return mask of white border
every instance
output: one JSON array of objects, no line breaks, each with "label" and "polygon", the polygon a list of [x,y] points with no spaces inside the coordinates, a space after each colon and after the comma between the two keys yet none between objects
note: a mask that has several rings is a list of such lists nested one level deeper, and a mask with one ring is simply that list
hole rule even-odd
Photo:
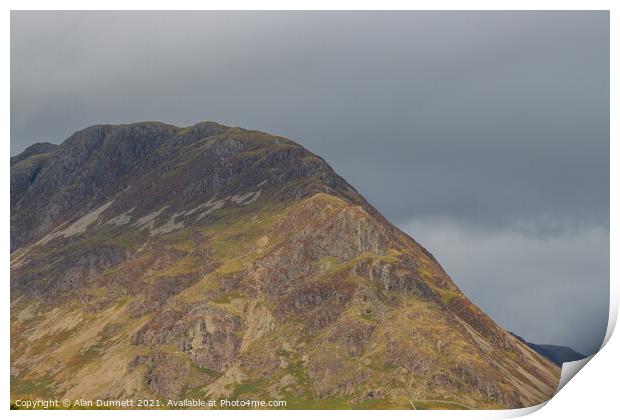
[{"label": "white border", "polygon": [[[9,62],[10,46],[10,10],[184,10],[210,9],[215,10],[348,10],[355,9],[374,10],[610,10],[611,30],[611,75],[618,75],[618,40],[617,1],[555,1],[551,0],[541,1],[524,0],[518,1],[420,1],[386,0],[375,2],[364,0],[352,1],[326,0],[304,1],[213,1],[179,0],[172,2],[153,0],[147,2],[119,0],[81,2],[77,1],[7,1],[5,13],[2,17],[2,55],[6,64],[2,67],[4,84],[2,88],[5,99],[2,103],[4,136],[2,147],[6,161],[2,174],[4,181],[1,186],[3,197],[8,197],[10,192],[10,169],[8,163],[10,152],[10,72]],[[611,413],[617,413],[616,393],[620,348],[617,338],[609,341],[616,322],[618,310],[618,224],[611,219],[611,272],[610,315],[604,350],[595,356],[578,381],[574,381],[548,403],[549,407],[534,414],[539,418],[582,418],[586,416],[594,418],[608,418]],[[121,418],[157,418],[179,415],[194,418],[217,417],[229,417],[283,418],[293,415],[300,418],[351,416],[376,420],[377,414],[402,418],[412,416],[428,418],[504,418],[524,415],[540,409],[543,405],[521,410],[457,412],[438,411],[426,412],[391,411],[378,413],[371,411],[348,412],[342,411],[319,412],[309,411],[182,411],[155,412],[151,411],[116,411],[113,416]],[[5,303],[1,309],[5,328],[2,338],[2,394],[5,398],[4,409],[8,410],[10,341],[9,336],[10,302],[8,294],[10,269],[9,260],[9,200],[4,200],[1,208],[4,239],[1,246],[4,257],[1,271],[5,273]],[[10,411],[11,416],[62,418],[75,416],[93,418],[110,416],[111,412],[83,411]],[[618,163],[617,121],[611,118],[611,185],[617,185],[618,172],[613,163]],[[612,76],[610,112],[612,117],[617,114],[618,86]],[[611,188],[611,215],[616,215],[618,210],[618,194]]]}]

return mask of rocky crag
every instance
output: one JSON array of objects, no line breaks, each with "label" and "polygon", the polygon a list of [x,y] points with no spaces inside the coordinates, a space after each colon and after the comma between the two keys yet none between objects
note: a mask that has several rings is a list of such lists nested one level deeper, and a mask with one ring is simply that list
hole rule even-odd
[{"label": "rocky crag", "polygon": [[152,121],[127,125],[97,125],[77,132],[60,145],[36,144],[11,160],[11,398],[119,399],[124,398],[221,398],[286,399],[289,408],[511,408],[535,405],[550,398],[559,379],[559,368],[497,325],[465,297],[429,252],[386,220],[321,158],[288,139],[206,121],[185,129]]}]

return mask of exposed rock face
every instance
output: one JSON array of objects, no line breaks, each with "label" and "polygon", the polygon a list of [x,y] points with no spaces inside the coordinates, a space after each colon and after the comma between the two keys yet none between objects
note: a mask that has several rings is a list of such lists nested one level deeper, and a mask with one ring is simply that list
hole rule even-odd
[{"label": "exposed rock face", "polygon": [[207,122],[183,129],[160,123],[89,127],[74,134],[61,145],[35,145],[11,160],[11,208],[12,396],[107,398],[251,397],[257,399],[286,399],[291,407],[451,407],[492,408],[532,406],[551,397],[559,378],[559,369],[497,325],[462,294],[432,255],[388,222],[321,159],[288,139]]}]

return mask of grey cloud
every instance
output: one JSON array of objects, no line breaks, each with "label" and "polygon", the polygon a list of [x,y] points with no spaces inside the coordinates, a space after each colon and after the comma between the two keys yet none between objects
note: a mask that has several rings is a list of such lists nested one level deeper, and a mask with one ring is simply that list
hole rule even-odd
[{"label": "grey cloud", "polygon": [[[549,237],[572,241],[584,231],[609,228],[609,14],[605,12],[100,12],[13,12],[11,19],[11,150],[13,155],[35,141],[60,142],[75,130],[91,124],[159,120],[183,126],[207,119],[289,136],[323,157],[381,211],[402,228],[413,221],[440,218],[461,229],[497,234],[520,234],[539,241]],[[592,289],[606,289],[608,284],[608,266],[591,266]],[[522,334],[536,336],[541,330],[529,323]],[[549,318],[561,323],[568,315],[560,311]],[[490,293],[504,293],[492,284],[485,284]],[[590,320],[590,328],[597,329],[603,320]],[[575,296],[583,291],[568,284]],[[434,250],[441,262],[442,249]],[[607,303],[596,297],[598,307]],[[535,317],[531,310],[522,317]]]},{"label": "grey cloud", "polygon": [[430,219],[414,221],[403,226],[404,230],[422,243],[439,258],[444,268],[467,296],[504,327],[536,343],[568,345],[585,354],[590,354],[598,350],[605,335],[609,310],[609,291],[600,283],[609,276],[609,231],[599,228],[583,229],[569,235],[559,235],[543,238],[515,232],[497,232],[483,231],[457,225],[445,220]]}]

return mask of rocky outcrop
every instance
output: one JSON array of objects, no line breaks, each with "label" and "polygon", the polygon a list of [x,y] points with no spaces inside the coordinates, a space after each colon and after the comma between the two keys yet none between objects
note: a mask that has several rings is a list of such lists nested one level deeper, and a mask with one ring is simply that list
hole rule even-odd
[{"label": "rocky outcrop", "polygon": [[170,311],[164,311],[141,329],[133,336],[132,342],[137,345],[152,346],[166,344],[172,344],[187,355],[197,366],[218,371],[232,366],[241,345],[241,341],[238,334],[241,329],[241,322],[240,318],[218,308],[206,305],[202,305],[176,312]]},{"label": "rocky outcrop", "polygon": [[67,292],[73,292],[91,284],[107,271],[122,264],[127,258],[127,251],[120,246],[99,245],[88,249],[79,249],[40,268],[34,268],[30,270],[26,267],[13,277],[11,287],[28,296],[46,299],[53,299]]}]

